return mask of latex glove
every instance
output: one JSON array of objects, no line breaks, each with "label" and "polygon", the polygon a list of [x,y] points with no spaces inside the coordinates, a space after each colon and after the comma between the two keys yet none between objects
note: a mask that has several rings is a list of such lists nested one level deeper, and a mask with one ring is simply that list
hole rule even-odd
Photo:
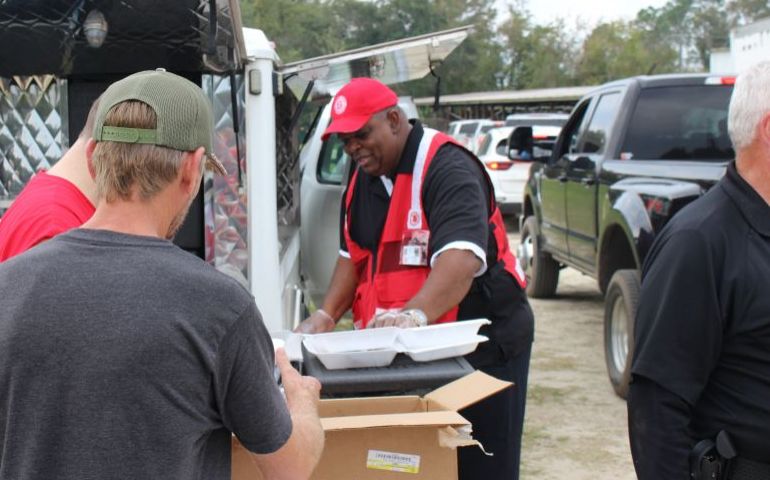
[{"label": "latex glove", "polygon": [[294,332],[309,334],[322,333],[328,332],[334,329],[336,323],[332,317],[328,313],[321,309],[318,309],[306,319],[299,324],[294,330]]},{"label": "latex glove", "polygon": [[408,309],[399,311],[386,311],[376,315],[368,324],[366,328],[377,328],[394,326],[401,328],[407,328],[427,326],[427,317],[423,311],[418,309]]}]

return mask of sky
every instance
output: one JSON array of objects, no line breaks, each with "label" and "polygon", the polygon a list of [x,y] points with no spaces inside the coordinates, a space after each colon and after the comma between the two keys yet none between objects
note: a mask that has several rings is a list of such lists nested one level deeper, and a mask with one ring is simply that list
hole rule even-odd
[{"label": "sky", "polygon": [[[537,24],[547,24],[559,17],[566,19],[568,23],[573,23],[573,21],[579,19],[593,25],[601,21],[608,21],[621,19],[630,20],[634,18],[639,10],[649,6],[658,7],[663,6],[668,0],[528,0],[528,8]],[[496,0],[497,7],[502,13],[507,11],[508,0]]]}]

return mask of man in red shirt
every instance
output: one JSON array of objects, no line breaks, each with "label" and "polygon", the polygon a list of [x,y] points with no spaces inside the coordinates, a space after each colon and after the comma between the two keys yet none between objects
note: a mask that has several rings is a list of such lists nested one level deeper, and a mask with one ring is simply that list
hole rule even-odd
[{"label": "man in red shirt", "polygon": [[9,209],[0,218],[0,263],[29,249],[40,243],[68,230],[78,227],[93,215],[96,192],[96,186],[88,171],[85,151],[87,142],[92,136],[93,120],[98,104],[98,98],[91,107],[85,125],[76,141],[56,164],[50,170],[38,172],[29,182],[14,201]]}]

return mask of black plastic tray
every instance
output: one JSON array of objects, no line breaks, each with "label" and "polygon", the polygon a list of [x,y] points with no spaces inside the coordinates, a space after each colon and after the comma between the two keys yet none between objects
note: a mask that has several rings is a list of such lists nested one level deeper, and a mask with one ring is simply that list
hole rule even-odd
[{"label": "black plastic tray", "polygon": [[380,367],[332,370],[326,369],[317,357],[307,351],[303,345],[303,373],[317,378],[323,387],[321,393],[324,398],[341,397],[388,395],[423,395],[428,392],[475,371],[463,357],[455,357],[427,362],[416,362],[404,354],[398,354],[388,367]]}]

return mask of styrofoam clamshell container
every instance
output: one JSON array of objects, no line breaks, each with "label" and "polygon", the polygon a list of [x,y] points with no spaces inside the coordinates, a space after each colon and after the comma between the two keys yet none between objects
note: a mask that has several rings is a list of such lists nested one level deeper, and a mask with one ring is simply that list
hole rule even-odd
[{"label": "styrofoam clamshell container", "polygon": [[443,323],[420,327],[401,329],[399,333],[399,341],[406,352],[468,343],[472,343],[480,328],[491,323],[488,319],[473,319]]},{"label": "styrofoam clamshell container", "polygon": [[368,329],[344,331],[309,335],[305,335],[303,342],[305,346],[313,354],[341,353],[347,353],[374,350],[391,349],[395,350],[400,329],[395,327],[385,327]]},{"label": "styrofoam clamshell container", "polygon": [[479,343],[487,341],[487,337],[480,335],[474,335],[471,339],[467,339],[457,343],[450,344],[420,349],[407,349],[405,352],[411,359],[417,362],[424,362],[465,355],[475,351]]},{"label": "styrofoam clamshell container", "polygon": [[279,340],[283,342],[283,347],[289,360],[293,362],[302,362],[302,349],[301,349],[303,334],[293,332],[289,330],[281,330],[279,331],[271,332],[270,335],[275,347],[277,344],[276,340]]},{"label": "styrofoam clamshell container", "polygon": [[386,327],[384,328],[344,331],[310,335],[305,335],[303,342],[306,349],[317,357],[326,368],[330,370],[353,368],[380,367],[389,365],[399,351],[397,339],[400,328]]},{"label": "styrofoam clamshell container", "polygon": [[318,351],[314,351],[312,346],[305,342],[306,349],[311,353],[315,355],[328,370],[332,370],[356,368],[381,367],[390,365],[398,352],[394,345],[386,348],[342,352],[324,353]]}]

